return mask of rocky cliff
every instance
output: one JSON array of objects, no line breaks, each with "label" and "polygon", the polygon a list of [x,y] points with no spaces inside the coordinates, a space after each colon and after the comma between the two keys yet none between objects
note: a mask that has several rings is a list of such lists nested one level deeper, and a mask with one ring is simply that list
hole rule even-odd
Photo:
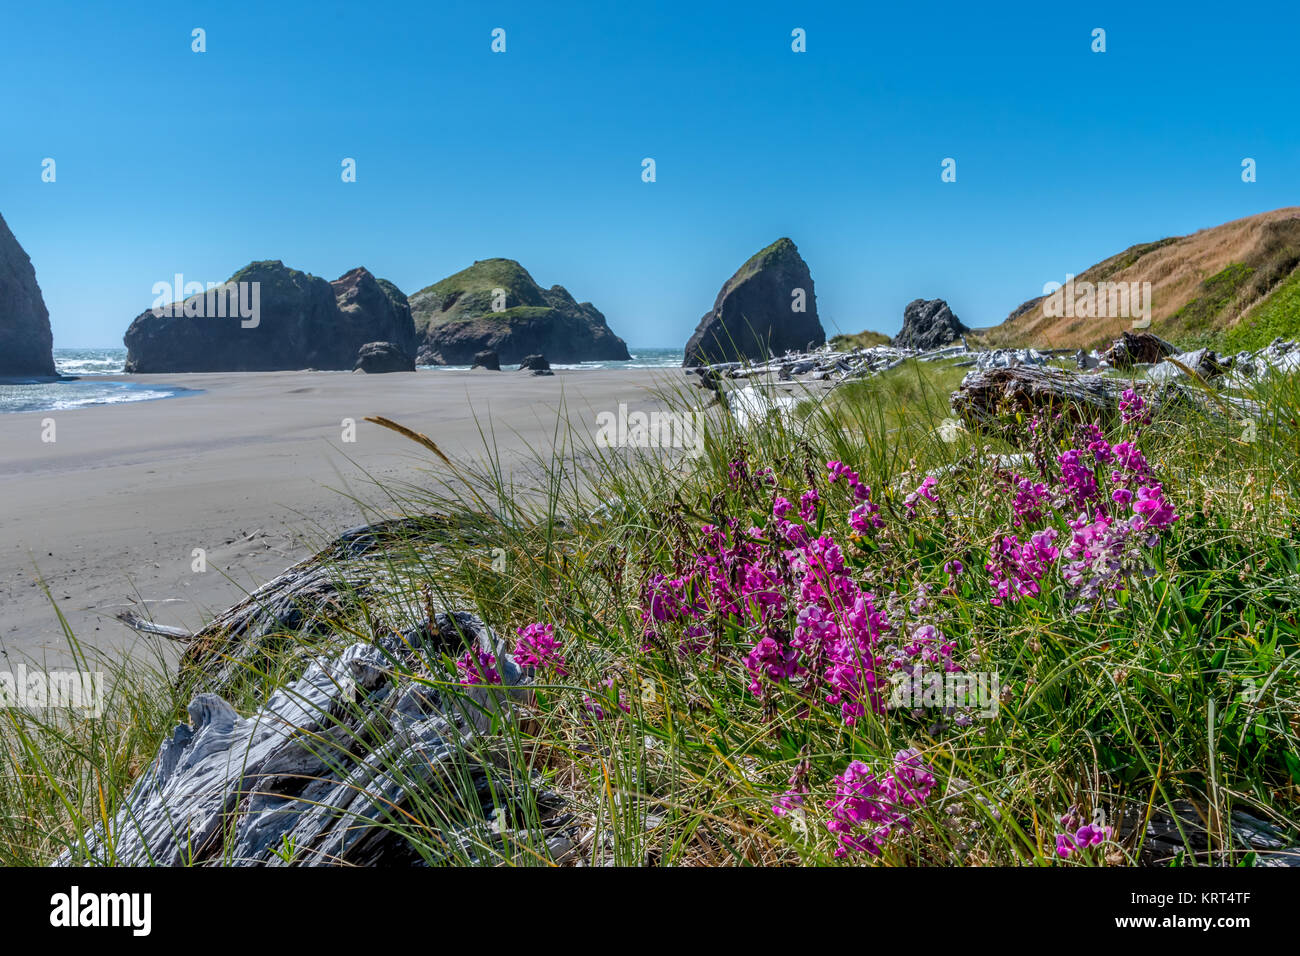
[{"label": "rocky cliff", "polygon": [[790,239],[782,238],[751,257],[721,288],[710,311],[703,316],[685,348],[684,367],[744,359],[761,361],[789,350],[800,350],[825,344],[825,334],[818,317],[813,282],[807,265]]},{"label": "rocky cliff", "polygon": [[614,361],[631,359],[624,341],[610,330],[603,315],[589,302],[579,303],[560,285],[544,290],[517,261],[501,258],[477,261],[470,267],[425,288],[409,297],[417,331],[419,364],[469,365],[479,352],[495,351],[501,363],[514,364],[531,354],[542,353],[552,362]]},{"label": "rocky cliff", "polygon": [[52,335],[48,314],[30,259],[14,237],[4,219],[0,215],[0,377],[36,378],[56,376],[52,355]]},{"label": "rocky cliff", "polygon": [[358,267],[333,282],[287,267],[278,260],[251,263],[215,290],[142,313],[131,324],[123,339],[128,349],[127,372],[265,371],[308,368],[353,370],[362,346],[374,342],[391,342],[413,355],[415,335],[408,302],[394,286]]}]

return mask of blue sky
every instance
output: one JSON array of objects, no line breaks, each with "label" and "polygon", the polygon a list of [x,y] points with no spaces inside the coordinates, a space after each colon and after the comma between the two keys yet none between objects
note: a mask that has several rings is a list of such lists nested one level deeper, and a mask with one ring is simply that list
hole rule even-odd
[{"label": "blue sky", "polygon": [[[0,38],[0,211],[34,261],[59,347],[118,345],[130,320],[153,303],[152,285],[182,272],[188,280],[220,281],[251,260],[272,258],[331,279],[361,264],[410,293],[486,256],[517,258],[543,286],[558,283],[597,306],[630,345],[681,347],[725,279],[755,250],[788,234],[809,263],[826,329],[895,331],[911,298],[945,297],[967,325],[991,325],[1043,287],[1129,245],[1300,202],[1300,134],[1294,45],[1300,23],[1296,4],[1222,5],[1098,3],[1073,8],[976,4],[864,4],[158,3],[10,4]],[[342,158],[357,159],[357,183],[340,181]],[[1093,28],[1107,29],[1107,53],[1090,52]],[[940,182],[943,158],[957,159],[957,183]],[[207,53],[191,53],[192,28],[207,30]],[[1241,182],[1242,158],[1257,160],[1258,182]],[[807,53],[791,52],[791,29],[806,29]],[[657,183],[641,182],[642,158],[656,159]],[[489,50],[494,27],[506,29],[506,53]],[[56,159],[57,182],[41,182],[43,158]]]}]

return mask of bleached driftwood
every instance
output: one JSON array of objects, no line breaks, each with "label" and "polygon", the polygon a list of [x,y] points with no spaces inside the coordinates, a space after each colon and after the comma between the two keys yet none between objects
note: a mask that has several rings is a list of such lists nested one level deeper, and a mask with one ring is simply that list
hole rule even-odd
[{"label": "bleached driftwood", "polygon": [[[567,850],[573,837],[553,795],[533,793],[538,812],[523,829],[523,786],[492,757],[492,723],[512,720],[512,702],[523,693],[521,672],[491,629],[469,613],[439,614],[434,624],[370,644],[355,644],[308,667],[300,679],[275,692],[256,713],[243,718],[221,696],[201,692],[189,705],[190,724],[176,727],[105,830],[99,826],[62,854],[57,864],[393,865],[474,859],[526,850],[532,858],[553,858]],[[468,645],[494,655],[502,685],[449,690],[440,662]]]},{"label": "bleached driftwood", "polygon": [[421,597],[400,591],[401,575],[393,575],[393,565],[430,560],[448,538],[475,541],[479,532],[463,523],[438,514],[376,523],[347,531],[321,552],[294,565],[221,614],[192,636],[181,661],[181,678],[185,685],[220,693],[251,671],[264,670],[270,660],[283,665],[286,654],[310,655],[316,637],[333,635],[331,622],[364,605],[374,627],[399,631],[425,616]]}]

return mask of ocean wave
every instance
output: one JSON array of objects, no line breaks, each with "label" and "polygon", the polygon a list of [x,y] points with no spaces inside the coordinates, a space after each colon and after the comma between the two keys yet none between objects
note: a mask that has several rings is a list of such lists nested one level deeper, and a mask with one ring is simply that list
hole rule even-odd
[{"label": "ocean wave", "polygon": [[64,375],[103,375],[120,374],[125,370],[126,349],[53,349],[53,355],[57,371]]},{"label": "ocean wave", "polygon": [[111,405],[171,398],[193,391],[182,387],[145,386],[119,382],[69,381],[0,386],[0,413],[44,411],[64,411],[99,405]]}]

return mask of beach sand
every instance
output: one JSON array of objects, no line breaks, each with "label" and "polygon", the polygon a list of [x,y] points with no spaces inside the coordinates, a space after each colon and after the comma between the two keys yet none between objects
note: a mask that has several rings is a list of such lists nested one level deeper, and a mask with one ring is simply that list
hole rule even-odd
[{"label": "beach sand", "polygon": [[[174,658],[179,646],[165,638],[138,635],[114,618],[130,608],[160,623],[193,629],[342,530],[376,519],[347,495],[371,502],[381,501],[370,481],[427,481],[438,461],[398,434],[362,420],[382,415],[430,436],[454,460],[482,460],[486,453],[480,430],[493,430],[499,457],[508,470],[526,465],[530,449],[549,450],[562,402],[574,424],[596,433],[596,414],[626,402],[632,410],[658,407],[652,389],[676,387],[687,380],[678,369],[559,371],[551,378],[514,371],[425,372],[373,375],[327,372],[222,373],[122,376],[122,381],[176,385],[203,391],[172,399],[0,416],[0,670],[20,659],[50,667],[69,666],[68,643],[42,581],[80,642],[112,658]],[[56,442],[41,442],[42,420],[55,419]],[[355,420],[355,443],[341,441],[344,418]],[[196,547],[206,550],[207,571],[191,570]]]}]

